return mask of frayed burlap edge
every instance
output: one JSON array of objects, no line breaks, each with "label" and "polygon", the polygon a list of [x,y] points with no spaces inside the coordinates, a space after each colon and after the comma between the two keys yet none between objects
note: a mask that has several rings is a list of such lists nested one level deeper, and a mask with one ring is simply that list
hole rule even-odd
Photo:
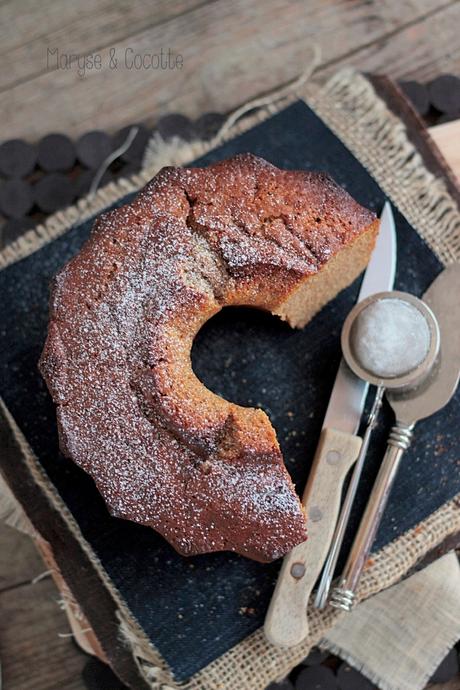
[{"label": "frayed burlap edge", "polygon": [[[120,637],[129,648],[143,676],[153,690],[256,690],[260,690],[274,680],[284,676],[307,655],[309,649],[320,641],[327,629],[333,625],[338,616],[345,614],[333,609],[322,612],[309,606],[310,635],[303,643],[289,650],[280,650],[267,642],[261,629],[252,634],[192,677],[189,681],[183,684],[175,684],[168,666],[160,654],[150,642],[128,608],[91,547],[83,537],[76,521],[39,464],[25,438],[1,398],[0,409],[11,428],[29,470],[31,477],[41,492],[46,495],[52,510],[59,511],[66,521],[68,528],[76,538],[116,603]],[[460,493],[425,520],[374,555],[371,564],[364,573],[358,594],[358,602],[397,582],[429,551],[433,549],[450,534],[460,531]],[[22,520],[20,503],[16,501],[10,504],[10,508],[15,507],[16,515],[13,521]],[[79,610],[79,606],[68,590],[67,601],[75,610]]]},{"label": "frayed burlap edge", "polygon": [[[181,165],[191,161],[266,119],[300,97],[307,102],[365,166],[388,196],[417,230],[445,265],[460,258],[460,214],[443,181],[426,170],[421,157],[408,139],[405,128],[376,95],[370,83],[363,77],[347,69],[339,73],[322,88],[305,87],[305,74],[289,88],[267,97],[258,112],[238,122],[228,121],[212,141],[187,143],[177,139],[167,142],[155,137],[150,143],[141,172],[133,177],[113,183],[80,201],[74,206],[50,217],[46,223],[30,231],[0,253],[0,268],[24,258],[64,233],[74,225],[100,212],[129,193],[137,191],[164,165]],[[175,684],[167,664],[149,641],[129,610],[88,543],[84,539],[71,513],[47,478],[9,412],[1,403],[34,479],[47,495],[51,505],[63,515],[117,604],[121,638],[130,649],[142,674],[153,690],[169,690],[179,687],[186,690],[259,690],[275,679],[283,677],[301,660],[341,614],[333,609],[322,612],[310,608],[310,635],[301,645],[289,650],[279,650],[266,641],[260,629],[191,678],[187,683]],[[397,582],[425,554],[450,535],[460,530],[460,493],[424,521],[373,556],[372,564],[364,574],[358,596],[360,601]],[[254,108],[254,102],[246,107]]]},{"label": "frayed burlap edge", "polygon": [[[0,252],[0,270],[30,255],[53,240],[63,235],[72,227],[103,211],[130,193],[140,190],[162,167],[187,164],[223,143],[246,131],[281,110],[296,99],[297,90],[304,85],[319,60],[315,50],[315,56],[310,66],[291,84],[279,91],[266,97],[252,101],[228,117],[217,134],[209,141],[196,140],[187,143],[176,136],[166,142],[160,135],[155,134],[148,144],[144,157],[142,169],[139,173],[113,182],[81,199],[74,205],[49,216],[45,222],[26,232]],[[236,115],[241,115],[263,103],[255,113],[239,121],[234,121]]]},{"label": "frayed burlap edge", "polygon": [[[81,199],[74,205],[52,215],[42,224],[26,232],[0,252],[0,270],[28,256],[64,234],[72,227],[100,213],[130,193],[138,191],[164,166],[185,164],[201,156],[213,148],[210,142],[196,141],[186,142],[178,138],[165,141],[158,135],[148,144],[148,162],[139,173],[110,183],[96,192]],[[268,108],[245,120],[244,124],[239,124],[218,142],[221,143],[263,121],[275,110]]]},{"label": "frayed burlap edge", "polygon": [[[163,673],[165,678],[173,679],[166,664],[159,653],[151,646],[148,639],[129,610],[120,594],[109,577],[97,556],[82,534],[78,525],[69,509],[49,479],[1,397],[0,398],[0,413],[9,426],[32,479],[42,493],[46,496],[51,510],[57,511],[64,519],[69,530],[74,536],[118,606],[118,613],[120,621],[129,621],[128,625],[143,649],[148,649],[147,658],[150,664],[154,665]],[[11,493],[4,477],[0,475],[0,488],[7,487],[8,497],[5,519],[6,523],[19,528],[27,526],[27,519],[24,515],[20,501]],[[35,539],[39,536],[39,525],[34,525],[33,529],[23,529]],[[66,594],[67,602],[72,604],[75,609],[80,609],[69,589]],[[119,635],[125,643],[125,640],[121,626]]]},{"label": "frayed burlap edge", "polygon": [[[29,255],[63,234],[73,226],[99,213],[128,194],[140,190],[164,165],[183,165],[197,158],[265,120],[299,98],[303,99],[344,143],[373,176],[387,195],[406,217],[444,264],[460,260],[460,215],[455,200],[451,197],[443,180],[436,177],[426,169],[421,156],[408,138],[404,125],[377,96],[369,80],[352,70],[342,70],[324,86],[320,88],[305,83],[317,61],[316,57],[309,68],[287,88],[247,104],[231,115],[214,138],[207,142],[199,141],[185,142],[178,138],[166,141],[156,134],[150,141],[144,158],[143,167],[139,174],[113,182],[80,200],[76,204],[49,217],[46,222],[28,231],[0,252],[0,269]],[[242,116],[260,103],[264,103],[256,113],[237,121],[235,115]]]},{"label": "frayed burlap edge", "polygon": [[309,104],[374,177],[382,189],[424,239],[433,251],[445,265],[460,260],[460,216],[458,206],[449,193],[443,179],[438,178],[426,169],[420,154],[408,138],[404,124],[391,112],[383,101],[378,98],[370,82],[364,77],[349,69],[340,72],[319,91],[311,94],[307,99]]},{"label": "frayed burlap edge", "polygon": [[36,532],[29,520],[23,511],[21,506],[2,475],[0,473],[0,523],[3,523],[33,538],[36,538]]}]

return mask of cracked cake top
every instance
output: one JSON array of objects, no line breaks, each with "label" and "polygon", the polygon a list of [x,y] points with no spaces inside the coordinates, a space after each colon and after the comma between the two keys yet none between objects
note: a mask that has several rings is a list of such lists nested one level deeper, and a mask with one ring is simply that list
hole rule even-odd
[{"label": "cracked cake top", "polygon": [[282,460],[274,431],[264,411],[236,406],[207,390],[191,370],[190,353],[193,339],[202,324],[225,305],[242,304],[270,310],[297,326],[303,319],[281,307],[309,277],[317,276],[329,260],[373,225],[374,217],[324,174],[283,171],[248,153],[203,169],[164,168],[130,204],[99,216],[83,249],[56,276],[52,292],[49,331],[40,366],[57,407],[61,450],[92,476],[111,513],[155,528],[183,555],[229,549],[264,562],[281,556],[306,538],[304,512]]}]

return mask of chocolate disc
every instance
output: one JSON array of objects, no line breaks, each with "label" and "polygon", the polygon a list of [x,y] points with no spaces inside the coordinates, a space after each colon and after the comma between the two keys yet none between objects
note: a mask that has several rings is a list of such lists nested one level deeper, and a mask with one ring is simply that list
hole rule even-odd
[{"label": "chocolate disc", "polygon": [[311,666],[302,670],[297,677],[295,683],[295,690],[337,690],[339,686],[338,685],[337,680],[332,670],[324,666]]},{"label": "chocolate disc", "polygon": [[313,647],[310,651],[308,655],[301,663],[302,665],[309,666],[313,666],[321,664],[330,654],[328,651],[319,649],[318,647]]},{"label": "chocolate disc", "polygon": [[87,133],[80,137],[76,144],[77,156],[82,164],[91,169],[98,169],[112,152],[112,141],[108,134],[104,132],[95,130]]},{"label": "chocolate disc", "polygon": [[0,186],[0,209],[4,215],[10,218],[20,218],[26,215],[33,205],[33,197],[30,185],[25,181],[18,179],[13,179],[3,182]]},{"label": "chocolate disc", "polygon": [[37,149],[32,145],[20,139],[12,139],[3,143],[0,147],[0,172],[7,177],[23,177],[29,174],[33,169],[37,160]]},{"label": "chocolate disc", "polygon": [[454,647],[443,660],[435,672],[430,680],[431,683],[445,683],[457,676],[459,672],[459,663],[457,650]]},{"label": "chocolate disc", "polygon": [[401,89],[410,101],[417,112],[422,116],[426,115],[429,109],[430,104],[428,92],[426,87],[418,82],[414,81],[402,81],[400,84]]},{"label": "chocolate disc", "polygon": [[268,685],[265,690],[294,690],[294,687],[291,682],[287,679],[278,682],[274,682]]},{"label": "chocolate disc", "polygon": [[196,138],[202,140],[209,140],[216,134],[222,125],[226,118],[223,114],[212,112],[204,114],[194,122],[193,127]]},{"label": "chocolate disc", "polygon": [[449,113],[445,113],[439,117],[439,118],[436,123],[437,124],[442,124],[454,121],[460,119],[460,110],[455,112]]},{"label": "chocolate disc", "polygon": [[151,132],[144,124],[133,124],[125,127],[118,131],[113,138],[112,144],[114,149],[117,149],[125,143],[132,127],[137,127],[138,131],[133,141],[130,146],[121,156],[121,160],[129,163],[134,162],[140,162],[142,159],[148,142],[151,136]]},{"label": "chocolate disc", "polygon": [[74,198],[75,192],[74,184],[65,175],[58,173],[55,173],[45,176],[34,186],[34,196],[37,204],[45,213],[50,213],[71,204]]},{"label": "chocolate disc", "polygon": [[116,178],[130,177],[130,176],[139,172],[141,166],[140,161],[131,163],[124,164],[116,174]]},{"label": "chocolate disc", "polygon": [[343,662],[337,672],[337,680],[341,690],[378,690],[377,686],[355,669],[351,667],[345,662]]},{"label": "chocolate disc", "polygon": [[189,118],[182,114],[172,113],[160,118],[157,124],[157,130],[163,139],[167,140],[175,136],[176,136],[186,141],[191,141],[194,137],[194,128],[192,123]]},{"label": "chocolate disc", "polygon": [[75,162],[76,157],[75,148],[72,142],[67,136],[60,134],[51,134],[46,136],[39,142],[38,149],[38,164],[45,172],[65,171],[71,169]]},{"label": "chocolate disc", "polygon": [[15,219],[11,219],[5,223],[0,228],[0,247],[3,248],[12,242],[16,240],[28,230],[37,224],[31,219],[26,217],[27,218]]},{"label": "chocolate disc", "polygon": [[[94,180],[97,174],[95,170],[86,170],[79,174],[76,180],[75,187],[76,196],[79,198],[86,195],[89,191]],[[113,175],[110,171],[106,171],[103,176],[98,186],[99,189],[104,186],[113,180]]]},{"label": "chocolate disc", "polygon": [[428,90],[431,103],[440,111],[444,113],[452,113],[460,110],[460,78],[453,75],[446,74],[440,76],[433,80],[428,85]]}]

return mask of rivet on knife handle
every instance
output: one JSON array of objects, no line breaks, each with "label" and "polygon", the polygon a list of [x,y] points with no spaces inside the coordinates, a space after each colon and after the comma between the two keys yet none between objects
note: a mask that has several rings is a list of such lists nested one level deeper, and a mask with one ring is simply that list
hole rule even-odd
[{"label": "rivet on knife handle", "polygon": [[306,509],[308,524],[308,539],[293,549],[284,559],[275,590],[266,616],[264,629],[267,640],[280,647],[290,647],[300,643],[308,634],[307,603],[326,557],[339,512],[343,483],[350,468],[357,457],[361,444],[361,438],[329,428],[322,431],[310,475],[302,501]]}]

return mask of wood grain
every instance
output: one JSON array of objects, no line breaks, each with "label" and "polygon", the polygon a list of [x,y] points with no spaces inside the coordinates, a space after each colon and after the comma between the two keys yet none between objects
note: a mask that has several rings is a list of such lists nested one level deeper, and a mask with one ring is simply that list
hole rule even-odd
[{"label": "wood grain", "polygon": [[84,690],[85,686],[81,679],[81,672],[87,657],[77,649],[70,637],[59,637],[59,634],[69,634],[69,627],[65,614],[57,605],[58,593],[53,583],[49,578],[34,585],[23,586],[0,593],[0,641],[3,682],[5,690]]},{"label": "wood grain", "polygon": [[[132,35],[161,24],[202,4],[204,0],[157,0],[153,3],[146,0],[138,0],[114,2],[110,0],[81,0],[77,3],[72,0],[60,0],[58,9],[56,0],[43,0],[39,3],[33,0],[8,0],[0,5],[0,57],[2,64],[0,75],[0,92],[19,83],[28,81],[47,71],[47,49],[58,47],[67,54],[86,54],[125,39]],[[13,24],[16,31],[10,31]]]},{"label": "wood grain", "polygon": [[[81,671],[86,661],[85,657],[69,638],[59,638],[57,633],[69,633],[69,628],[64,613],[56,606],[59,594],[52,581],[48,579],[34,585],[28,583],[32,574],[38,574],[43,571],[43,565],[30,539],[6,526],[0,526],[0,589],[9,589],[0,593],[0,645],[3,669],[4,690],[85,690],[85,685],[81,679]],[[460,690],[460,677],[447,683],[428,686],[430,690]],[[448,159],[452,142],[443,139],[438,139],[444,156]],[[455,133],[460,134],[460,122],[455,124]]]},{"label": "wood grain", "polygon": [[[262,92],[266,92],[295,77],[311,61],[311,44],[319,46],[322,53],[321,72],[325,75],[346,63],[357,64],[360,69],[384,71],[390,75],[403,77],[433,74],[442,70],[460,71],[460,38],[456,30],[460,17],[460,3],[456,0],[441,2],[434,0],[401,3],[385,0],[379,3],[350,0],[346,2],[315,0],[268,0],[257,2],[216,0],[185,10],[173,17],[139,30],[148,19],[138,2],[132,23],[128,14],[124,26],[126,34],[120,38],[120,30],[106,25],[103,0],[96,2],[92,17],[98,28],[98,46],[93,31],[88,29],[88,42],[83,41],[86,25],[84,15],[76,21],[68,0],[64,3],[68,16],[62,28],[54,17],[51,0],[46,2],[51,28],[40,37],[33,33],[29,42],[30,16],[20,24],[17,59],[3,68],[3,73],[12,72],[13,83],[3,92],[0,105],[1,139],[20,135],[32,140],[51,130],[64,131],[73,136],[92,128],[113,130],[135,120],[151,120],[165,112],[180,111],[193,116],[208,110],[226,111]],[[80,50],[101,50],[103,68],[79,78],[76,69],[44,71],[40,51],[62,36],[61,50],[68,51],[63,37],[72,35],[71,28],[74,21],[78,23],[74,45]],[[183,56],[183,68],[179,70],[128,70],[121,62],[116,70],[109,67],[110,48],[114,48],[121,60],[127,46],[142,54],[170,48]],[[15,0],[14,7],[22,7],[26,0]]]},{"label": "wood grain", "polygon": [[325,561],[339,513],[344,481],[352,465],[357,459],[362,441],[360,437],[327,428],[322,431],[313,463],[302,500],[308,518],[308,539],[294,548],[284,559],[265,620],[264,631],[268,641],[280,647],[292,647],[302,642],[308,634],[309,628],[306,609],[308,600]]},{"label": "wood grain", "polygon": [[443,153],[444,157],[454,172],[458,181],[460,182],[460,120],[457,120],[430,128],[429,132],[435,143]]},{"label": "wood grain", "polygon": [[[206,110],[226,111],[262,92],[267,92],[296,76],[310,59],[310,44],[318,44],[323,52],[318,74],[323,79],[344,64],[352,64],[362,70],[381,71],[398,78],[428,79],[444,71],[460,72],[459,1],[415,0],[406,3],[326,0],[266,0],[252,3],[190,0],[117,0],[60,0],[4,0],[0,5],[1,102],[0,141],[15,135],[33,140],[53,130],[75,135],[97,127],[113,131],[130,121],[152,120],[164,112],[181,111],[194,116]],[[55,603],[60,596],[50,578],[33,585],[29,581],[45,569],[30,539],[0,525],[0,640],[4,685],[7,690],[84,690],[80,674],[86,659],[69,638],[59,638],[57,632],[70,632],[65,616]],[[112,45],[122,50],[128,46],[143,52],[169,47],[184,54],[184,68],[180,73],[107,71],[81,79],[75,72],[46,70],[46,48],[56,46],[67,52],[107,51]],[[432,136],[460,178],[459,146],[460,123],[450,124],[431,129]],[[440,690],[460,690],[460,679],[429,688]]]},{"label": "wood grain", "polygon": [[[375,41],[370,41],[363,47],[358,46],[346,56],[341,56],[340,63],[345,62],[359,70],[371,73],[382,73],[393,79],[426,81],[436,76],[441,72],[450,72],[458,74],[460,70],[460,36],[458,30],[460,18],[460,3],[456,0],[443,5],[442,9],[433,7],[433,11],[421,21],[414,18],[406,24],[395,28],[382,38]],[[320,74],[329,75],[335,72],[339,63],[333,57],[320,67]]]},{"label": "wood grain", "polygon": [[[42,572],[44,567],[30,538],[0,524],[0,589],[14,587],[13,591],[0,592],[0,642],[5,690],[86,690],[80,674],[87,659],[69,638],[59,638],[58,633],[68,633],[69,629],[65,616],[56,604],[59,594],[52,581],[48,579],[36,585],[29,584],[30,578]],[[439,145],[446,159],[452,158],[452,152],[460,138],[460,122],[450,123],[449,130],[455,135],[453,140],[444,136],[438,137],[439,128],[432,128],[430,132]],[[428,686],[430,690],[460,690],[460,677],[447,683]],[[460,177],[460,165],[456,164],[456,172]]]},{"label": "wood grain", "polygon": [[0,593],[5,590],[12,588],[25,583],[30,583],[32,579],[44,572],[46,568],[35,547],[31,539],[27,536],[0,522]]}]

